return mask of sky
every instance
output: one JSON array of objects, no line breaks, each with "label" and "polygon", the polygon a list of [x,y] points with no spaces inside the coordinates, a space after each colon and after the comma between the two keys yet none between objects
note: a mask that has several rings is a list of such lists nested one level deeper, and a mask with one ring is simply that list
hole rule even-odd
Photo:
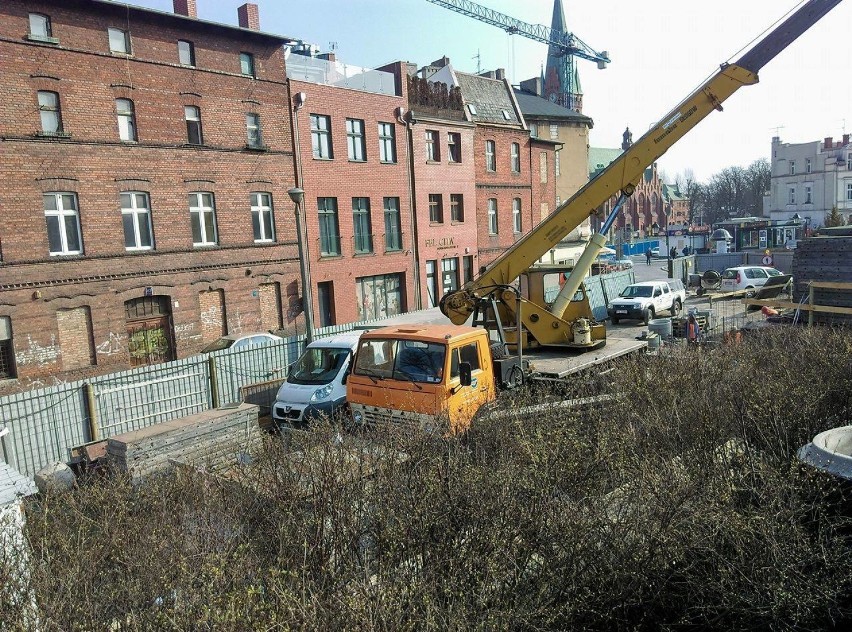
[{"label": "sky", "polygon": [[[595,51],[608,51],[612,63],[602,71],[593,62],[577,59],[584,96],[583,112],[594,120],[589,143],[595,147],[620,147],[624,129],[629,125],[635,140],[728,61],[734,62],[764,31],[802,2],[795,0],[602,0],[594,1],[562,0],[568,29]],[[848,47],[848,29],[852,22],[852,1],[842,2],[761,70],[759,84],[742,88],[724,103],[724,112],[714,112],[666,153],[658,163],[669,181],[690,169],[700,183],[729,166],[747,166],[757,159],[769,159],[772,137],[778,135],[784,143],[811,142],[852,132],[852,85]],[[456,69],[471,72],[505,68],[512,84],[539,75],[547,53],[547,46],[422,0],[254,0],[259,7],[261,30],[316,44],[324,53],[334,46],[338,59],[357,66],[376,67],[399,59],[421,66],[447,55]],[[532,24],[551,24],[553,0],[479,0],[479,4]],[[247,0],[197,0],[199,19],[237,25],[237,8]],[[172,0],[128,0],[128,4],[172,12]]]}]

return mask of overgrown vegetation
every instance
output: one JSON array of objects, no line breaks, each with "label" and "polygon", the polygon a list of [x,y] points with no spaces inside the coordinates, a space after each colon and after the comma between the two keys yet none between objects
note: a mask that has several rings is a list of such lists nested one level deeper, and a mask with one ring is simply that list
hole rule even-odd
[{"label": "overgrown vegetation", "polygon": [[[274,629],[453,630],[849,629],[852,593],[849,496],[839,482],[799,464],[794,453],[817,432],[852,421],[852,333],[825,329],[769,331],[746,338],[739,344],[626,361],[610,374],[578,379],[556,399],[606,393],[616,396],[592,407],[524,413],[521,409],[553,398],[554,393],[531,389],[504,403],[509,408],[480,418],[471,432],[459,439],[427,437],[382,428],[358,435],[342,434],[331,424],[288,439],[272,438],[254,464],[225,479],[184,471],[134,487],[117,474],[85,481],[72,494],[40,496],[28,503],[29,585],[41,630],[270,630]],[[5,600],[0,606],[0,630],[33,629],[33,611]]]}]

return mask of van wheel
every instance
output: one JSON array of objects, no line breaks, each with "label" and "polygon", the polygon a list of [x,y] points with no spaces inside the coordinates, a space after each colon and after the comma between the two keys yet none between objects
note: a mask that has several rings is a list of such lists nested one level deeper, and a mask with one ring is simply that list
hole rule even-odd
[{"label": "van wheel", "polygon": [[680,300],[676,299],[673,303],[671,310],[672,317],[678,317],[681,311],[681,305]]},{"label": "van wheel", "polygon": [[648,325],[650,320],[652,320],[655,316],[653,307],[650,307],[643,311],[643,321],[645,325]]},{"label": "van wheel", "polygon": [[755,288],[750,286],[746,288],[745,295],[744,293],[745,298],[753,298],[756,292]]},{"label": "van wheel", "polygon": [[705,294],[706,290],[702,287],[698,287],[696,290],[696,294],[697,296],[701,296]]},{"label": "van wheel", "polygon": [[614,324],[618,324],[620,320],[620,318],[616,316],[612,316],[614,317],[611,317],[611,322]]}]

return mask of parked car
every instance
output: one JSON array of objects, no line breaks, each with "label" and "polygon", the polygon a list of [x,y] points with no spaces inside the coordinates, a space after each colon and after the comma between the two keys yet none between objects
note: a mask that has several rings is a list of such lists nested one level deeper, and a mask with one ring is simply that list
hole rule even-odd
[{"label": "parked car", "polygon": [[678,316],[686,298],[685,288],[680,280],[671,279],[667,281],[650,281],[634,283],[623,289],[618,298],[611,301],[606,309],[613,324],[618,324],[621,319],[638,319],[646,324],[662,311],[669,310],[673,318]]},{"label": "parked car", "polygon": [[660,249],[657,247],[655,247],[650,249],[651,254],[653,258],[659,258],[660,256]]},{"label": "parked car", "polygon": [[323,415],[330,416],[346,407],[346,379],[349,372],[349,363],[357,348],[362,331],[355,331],[318,339],[311,342],[300,357],[290,366],[286,380],[279,389],[272,410],[273,421],[279,428],[285,425],[299,426]]},{"label": "parked car", "polygon": [[281,342],[283,338],[267,332],[254,332],[256,333],[234,334],[223,336],[202,349],[201,353],[209,353],[229,349],[236,349],[251,346]]},{"label": "parked car", "polygon": [[619,259],[614,261],[614,266],[618,269],[622,270],[631,269],[635,266],[631,259]]},{"label": "parked car", "polygon": [[769,278],[782,275],[782,272],[772,267],[756,266],[739,266],[725,269],[721,276],[721,284],[720,289],[724,292],[728,292],[742,290],[746,290],[746,296],[749,297],[754,294],[753,290],[763,286]]}]

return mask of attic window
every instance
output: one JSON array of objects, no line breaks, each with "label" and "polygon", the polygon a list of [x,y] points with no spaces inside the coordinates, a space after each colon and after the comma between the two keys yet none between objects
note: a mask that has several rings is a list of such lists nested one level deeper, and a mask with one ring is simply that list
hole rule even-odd
[{"label": "attic window", "polygon": [[502,112],[504,119],[508,121],[509,120],[511,120],[511,116],[510,114],[507,110],[503,109]]},{"label": "attic window", "polygon": [[471,115],[476,115],[476,109],[474,105],[475,104],[470,103],[468,104],[467,105],[468,109]]}]

